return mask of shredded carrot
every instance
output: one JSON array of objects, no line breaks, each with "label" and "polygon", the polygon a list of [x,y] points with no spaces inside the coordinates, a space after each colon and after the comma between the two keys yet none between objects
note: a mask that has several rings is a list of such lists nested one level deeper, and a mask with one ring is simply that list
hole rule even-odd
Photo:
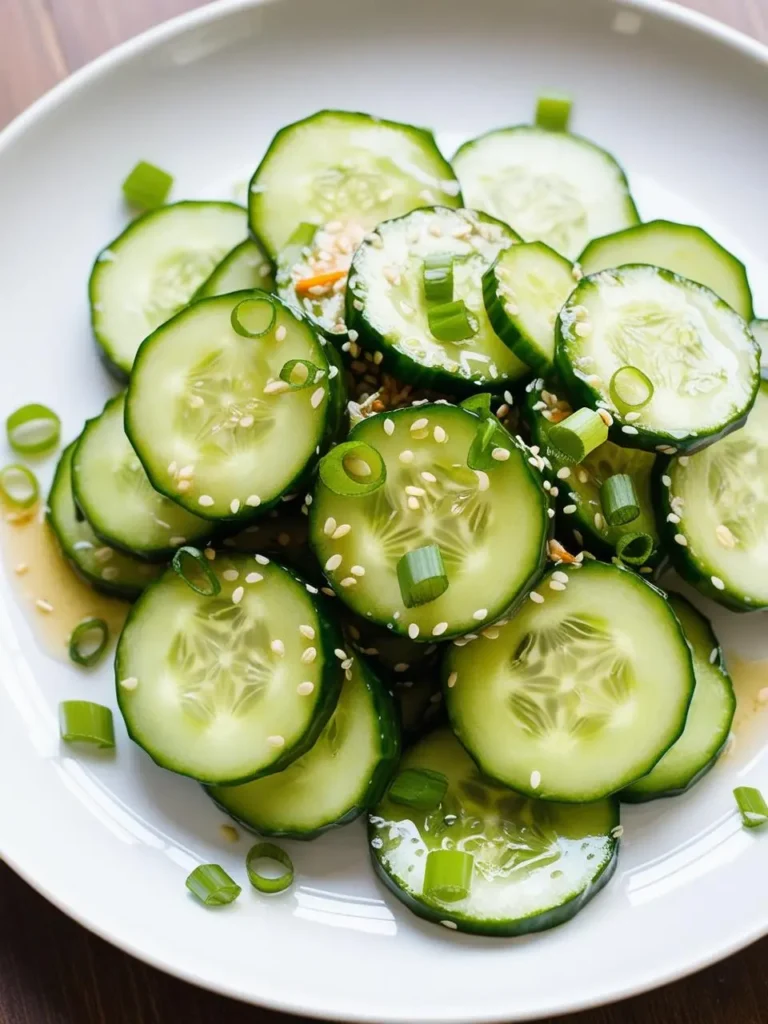
[{"label": "shredded carrot", "polygon": [[347,276],[348,271],[342,269],[321,274],[311,277],[301,279],[296,282],[296,291],[299,296],[305,296],[309,294],[310,290],[316,287],[327,287]]},{"label": "shredded carrot", "polygon": [[548,542],[548,550],[550,558],[555,561],[560,561],[571,564],[577,563],[578,559],[569,553],[559,541],[553,539]]}]

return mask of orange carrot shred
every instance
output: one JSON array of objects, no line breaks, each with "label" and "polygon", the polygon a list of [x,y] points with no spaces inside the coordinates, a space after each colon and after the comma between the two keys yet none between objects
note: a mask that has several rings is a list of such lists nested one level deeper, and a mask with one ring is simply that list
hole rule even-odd
[{"label": "orange carrot shred", "polygon": [[316,287],[324,287],[333,285],[335,282],[347,276],[348,270],[338,270],[320,274],[310,277],[301,279],[296,282],[296,291],[299,296],[305,296],[309,294],[310,290]]}]

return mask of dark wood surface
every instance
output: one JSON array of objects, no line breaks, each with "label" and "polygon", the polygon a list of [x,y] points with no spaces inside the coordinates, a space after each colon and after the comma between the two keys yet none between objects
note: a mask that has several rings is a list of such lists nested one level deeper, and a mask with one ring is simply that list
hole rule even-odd
[{"label": "dark wood surface", "polygon": [[[6,867],[0,864],[0,1024],[228,1024],[291,1021],[288,1016],[246,1006],[203,992],[151,969],[90,934],[46,902]],[[0,127],[66,75],[114,45],[156,23],[197,5],[197,0],[0,0]],[[679,983],[622,1004],[561,1019],[564,1024],[768,1024],[768,938],[727,961]],[[768,0],[686,0],[687,5],[724,21],[768,43]]]}]

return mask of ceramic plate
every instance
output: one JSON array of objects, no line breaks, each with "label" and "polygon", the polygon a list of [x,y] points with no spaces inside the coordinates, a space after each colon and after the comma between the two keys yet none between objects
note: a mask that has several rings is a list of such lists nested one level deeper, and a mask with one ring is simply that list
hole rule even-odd
[{"label": "ceramic plate", "polygon": [[[323,0],[321,17],[316,0],[236,1],[211,5],[149,33],[102,58],[48,95],[0,136],[0,413],[31,399],[46,402],[62,413],[65,437],[73,438],[114,388],[101,368],[89,332],[85,285],[93,256],[124,224],[119,185],[137,158],[148,158],[176,174],[176,197],[233,197],[279,127],[322,107],[349,107],[435,127],[446,155],[465,139],[495,126],[528,120],[539,90],[565,90],[575,96],[575,128],[614,152],[627,169],[641,214],[701,224],[747,262],[759,312],[768,316],[765,191],[768,52],[744,37],[668,4],[601,0]],[[216,861],[240,876],[247,839],[229,846],[218,831],[223,818],[196,784],[162,771],[129,742],[118,719],[118,754],[111,760],[75,757],[59,744],[56,711],[63,696],[114,702],[109,669],[90,676],[50,656],[38,643],[30,591],[19,601],[13,570],[5,569],[0,596],[0,853],[23,877],[74,918],[120,947],[169,972],[228,995],[298,1013],[361,1021],[517,1021],[576,1009],[639,992],[723,957],[768,931],[765,839],[742,830],[730,791],[739,783],[768,787],[768,718],[754,709],[760,672],[744,662],[768,657],[765,615],[739,617],[710,608],[742,693],[734,748],[689,797],[624,810],[625,837],[616,879],[576,920],[559,929],[520,940],[494,941],[456,935],[413,918],[377,884],[369,870],[364,829],[359,822],[309,845],[292,845],[299,881],[284,897],[266,899],[249,892],[227,910],[207,913],[186,894],[184,876],[199,862]]]}]

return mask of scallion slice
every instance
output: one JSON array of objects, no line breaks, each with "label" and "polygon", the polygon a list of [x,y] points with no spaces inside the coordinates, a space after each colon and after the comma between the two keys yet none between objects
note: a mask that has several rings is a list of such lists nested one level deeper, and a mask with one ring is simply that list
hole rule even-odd
[{"label": "scallion slice", "polygon": [[349,441],[338,445],[325,455],[319,465],[319,472],[322,482],[335,494],[347,497],[363,496],[372,493],[384,484],[386,477],[386,466],[382,457],[376,449],[364,442]]},{"label": "scallion slice", "polygon": [[609,386],[609,393],[612,400],[619,410],[636,410],[642,408],[650,402],[654,393],[654,385],[648,376],[637,367],[626,365],[616,370],[611,379]]},{"label": "scallion slice", "polygon": [[470,396],[459,403],[462,408],[485,419],[492,415],[491,410],[491,394],[487,392],[482,392]]},{"label": "scallion slice", "polygon": [[186,887],[205,905],[211,907],[227,905],[235,901],[242,891],[240,886],[217,864],[201,864],[191,872],[186,880]]},{"label": "scallion slice", "polygon": [[424,257],[423,277],[425,297],[428,303],[450,303],[453,298],[453,255],[449,253],[432,253]]},{"label": "scallion slice", "polygon": [[[279,893],[290,887],[294,879],[294,868],[291,858],[281,847],[269,842],[260,842],[251,847],[246,857],[246,870],[252,886],[262,893]],[[284,870],[276,875],[266,875],[256,868],[259,861],[268,861],[271,868],[276,864],[280,865]]]},{"label": "scallion slice", "polygon": [[307,359],[292,359],[285,363],[279,374],[281,380],[288,384],[291,391],[302,390],[313,386],[322,374],[322,369]]},{"label": "scallion slice", "polygon": [[217,596],[221,590],[221,584],[216,574],[208,561],[200,550],[191,546],[183,546],[176,551],[171,562],[172,568],[191,589],[202,596]]},{"label": "scallion slice", "polygon": [[650,556],[653,550],[653,538],[645,532],[630,532],[620,536],[616,543],[616,555],[624,563],[635,566],[643,565]]},{"label": "scallion slice", "polygon": [[632,477],[627,474],[615,474],[605,480],[601,487],[600,494],[601,503],[604,517],[610,526],[620,526],[628,524],[638,518],[640,514],[640,509],[637,495]]},{"label": "scallion slice", "polygon": [[151,210],[163,205],[167,199],[174,181],[173,176],[160,168],[146,161],[139,161],[123,182],[122,189],[126,200],[130,205],[142,210]]},{"label": "scallion slice", "polygon": [[437,849],[430,852],[426,858],[423,888],[424,894],[444,902],[456,902],[467,897],[470,893],[474,863],[473,854],[459,850]]},{"label": "scallion slice", "polygon": [[0,492],[4,501],[8,504],[18,508],[29,508],[35,504],[39,497],[39,489],[36,477],[27,467],[19,464],[11,464],[0,470]]},{"label": "scallion slice", "polygon": [[748,828],[757,828],[768,824],[768,806],[761,792],[753,787],[739,787],[734,790],[734,795],[741,813],[743,825]]},{"label": "scallion slice", "polygon": [[61,423],[57,414],[47,406],[37,403],[31,403],[14,411],[6,420],[6,428],[9,444],[16,451],[23,454],[40,454],[54,449],[60,440]]},{"label": "scallion slice", "polygon": [[448,788],[448,780],[442,773],[425,768],[421,769],[405,769],[398,774],[391,784],[388,793],[389,799],[394,803],[415,808],[421,810],[432,810],[439,806]]},{"label": "scallion slice", "polygon": [[92,618],[83,621],[77,625],[70,636],[69,645],[69,657],[74,663],[87,667],[92,667],[101,659],[107,647],[109,640],[109,627],[103,619],[97,618]]},{"label": "scallion slice", "polygon": [[427,313],[430,332],[436,340],[443,342],[456,342],[468,339],[477,334],[479,327],[479,322],[467,307],[463,299],[428,307]]},{"label": "scallion slice", "polygon": [[606,441],[608,436],[608,427],[597,412],[585,407],[578,410],[551,428],[549,434],[551,443],[563,460],[573,463],[580,463],[587,455]]},{"label": "scallion slice", "polygon": [[244,299],[235,306],[231,314],[231,324],[235,332],[241,336],[251,339],[263,337],[272,330],[276,322],[277,310],[273,300],[265,293]]},{"label": "scallion slice", "polygon": [[425,604],[434,600],[447,590],[449,584],[440,549],[437,545],[431,544],[410,551],[401,557],[397,565],[397,575],[403,602],[407,608]]},{"label": "scallion slice", "polygon": [[551,131],[564,132],[568,130],[573,103],[572,98],[562,95],[553,94],[540,96],[537,101],[535,120],[538,127]]},{"label": "scallion slice", "polygon": [[94,744],[100,748],[114,748],[115,744],[112,712],[109,708],[93,702],[78,700],[60,701],[59,710],[60,736],[65,742],[72,743],[76,742]]}]

